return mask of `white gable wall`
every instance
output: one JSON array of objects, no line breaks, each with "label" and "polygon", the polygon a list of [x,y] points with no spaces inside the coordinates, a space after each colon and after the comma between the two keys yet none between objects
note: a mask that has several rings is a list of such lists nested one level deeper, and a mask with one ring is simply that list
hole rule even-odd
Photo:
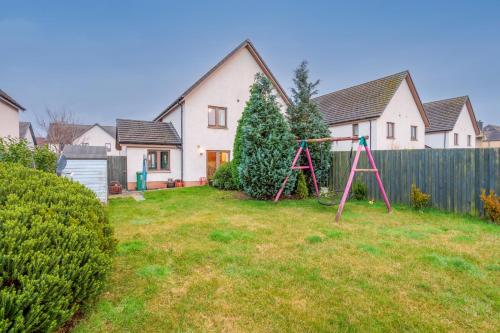
[{"label": "white gable wall", "polygon": [[[449,132],[449,136],[450,148],[475,148],[476,144],[475,143],[476,134],[475,133],[473,124],[466,105],[464,104],[459,116],[452,131]],[[454,145],[454,133],[458,133],[458,145]],[[469,134],[471,137],[471,146],[467,146],[467,137]]]},{"label": "white gable wall", "polygon": [[[184,180],[188,182],[198,182],[201,177],[206,177],[206,150],[219,150],[230,151],[230,159],[233,157],[232,149],[237,125],[249,96],[249,90],[254,81],[255,73],[263,73],[260,67],[247,48],[242,48],[231,57],[187,96],[184,103],[184,136],[183,140],[184,160]],[[227,108],[227,129],[218,129],[208,128],[208,105]],[[171,121],[178,132],[181,136],[180,121],[180,107],[162,120],[166,122]],[[285,112],[285,104],[282,98],[278,95],[278,101],[282,107],[282,111]]]},{"label": "white gable wall", "polygon": [[[377,120],[373,119],[375,120],[358,122],[358,128],[359,136],[369,136],[368,145],[374,149],[377,145]],[[332,136],[337,137],[346,137],[353,136],[352,127],[354,123],[350,123],[348,124],[333,126],[329,128]],[[352,144],[350,141],[342,141],[338,142],[332,142],[332,151],[350,151]],[[358,145],[354,144],[354,149],[356,149]]]},{"label": "white gable wall", "polygon": [[443,148],[448,148],[449,146],[449,132],[435,132],[431,133],[427,133],[425,136],[425,144],[429,147],[434,149]]},{"label": "white gable wall", "polygon": [[19,110],[18,110],[0,100],[0,138],[5,137],[19,138]]},{"label": "white gable wall", "polygon": [[79,137],[73,141],[74,145],[88,144],[90,146],[105,146],[107,142],[111,144],[111,151],[108,151],[107,154],[109,156],[119,156],[120,152],[116,150],[115,138],[113,137],[99,126],[94,126],[88,130]]},{"label": "white gable wall", "polygon": [[[406,149],[425,149],[425,125],[416,103],[414,99],[409,86],[405,79],[398,89],[382,114],[377,120],[377,131],[376,146],[372,145],[372,149],[383,150]],[[394,139],[387,138],[387,122],[391,122],[395,123]],[[417,126],[417,141],[411,140],[411,126]]]}]

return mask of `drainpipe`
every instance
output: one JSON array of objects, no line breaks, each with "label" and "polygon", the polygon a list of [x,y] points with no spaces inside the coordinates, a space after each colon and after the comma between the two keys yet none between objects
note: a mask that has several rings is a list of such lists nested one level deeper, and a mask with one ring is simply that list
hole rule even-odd
[{"label": "drainpipe", "polygon": [[181,103],[181,144],[181,181],[184,182],[183,174],[185,173],[183,171],[184,167],[184,146],[183,125],[183,121],[184,103]]},{"label": "drainpipe", "polygon": [[443,135],[444,141],[443,148],[446,148],[446,136],[447,132],[444,132]]}]

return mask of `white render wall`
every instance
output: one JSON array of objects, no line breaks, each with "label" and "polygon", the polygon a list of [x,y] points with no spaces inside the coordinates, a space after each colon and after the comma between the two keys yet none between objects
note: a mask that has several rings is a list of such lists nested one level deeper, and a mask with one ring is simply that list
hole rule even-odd
[{"label": "white render wall", "polygon": [[5,137],[19,138],[19,111],[13,107],[8,105],[1,101],[0,102],[0,138]]},{"label": "white render wall", "polygon": [[148,182],[157,181],[166,181],[170,178],[175,179],[181,179],[181,153],[180,149],[174,148],[169,148],[164,146],[152,147],[136,147],[124,146],[122,149],[126,151],[127,161],[127,182],[136,182],[136,172],[141,172],[143,168],[143,159],[147,154],[148,149],[155,150],[153,149],[164,150],[170,150],[170,171],[148,171],[147,180]]},{"label": "white render wall", "polygon": [[107,156],[119,156],[120,152],[116,149],[115,138],[98,126],[94,126],[73,141],[73,145],[80,145],[86,142],[90,146],[105,146],[106,142],[111,144],[111,151],[107,152]]},{"label": "white render wall", "polygon": [[[184,181],[199,181],[200,177],[206,177],[206,150],[221,150],[230,151],[231,160],[233,156],[232,149],[237,125],[249,96],[249,90],[254,81],[255,74],[263,72],[247,48],[243,48],[238,51],[185,98],[184,107],[184,136],[183,140],[184,158]],[[227,108],[227,129],[218,129],[208,128],[208,105]],[[178,132],[181,136],[180,121],[180,107],[179,107],[161,121],[167,122],[171,121]],[[285,113],[285,103],[279,95],[278,99],[281,109]]]},{"label": "white render wall", "polygon": [[449,144],[449,132],[435,132],[431,133],[427,133],[425,136],[426,145],[430,147],[435,149],[442,148],[448,148]]},{"label": "white render wall", "polygon": [[[376,146],[372,145],[372,149],[383,150],[412,149],[425,149],[425,125],[406,80],[404,80],[398,89],[382,114],[377,120],[377,131]],[[394,139],[387,139],[387,122],[391,122],[395,123]],[[411,126],[417,126],[417,141],[411,141]]]},{"label": "white render wall", "polygon": [[[375,149],[377,146],[377,120],[376,119],[369,121],[365,121],[357,123],[358,127],[359,136],[369,136],[368,144],[371,149]],[[334,126],[329,128],[332,136],[337,137],[347,137],[353,135],[352,131],[352,127],[354,123],[344,124],[345,125]],[[353,142],[347,141],[342,141],[338,142],[332,142],[332,151],[350,151]],[[354,150],[358,147],[355,143]],[[370,123],[371,121],[371,135],[370,132]]]}]

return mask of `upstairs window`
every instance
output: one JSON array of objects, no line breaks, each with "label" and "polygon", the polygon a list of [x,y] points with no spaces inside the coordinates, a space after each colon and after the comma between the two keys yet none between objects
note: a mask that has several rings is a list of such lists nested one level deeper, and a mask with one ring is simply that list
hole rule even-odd
[{"label": "upstairs window", "polygon": [[411,126],[411,140],[413,141],[417,141],[417,126]]},{"label": "upstairs window", "polygon": [[468,135],[467,138],[467,144],[470,148],[471,144],[471,135]]},{"label": "upstairs window", "polygon": [[457,146],[459,145],[459,138],[458,133],[454,133],[454,145]]},{"label": "upstairs window", "polygon": [[352,136],[359,136],[359,124],[353,124],[352,127]]},{"label": "upstairs window", "polygon": [[392,122],[387,122],[387,138],[392,139],[395,137],[395,124]]},{"label": "upstairs window", "polygon": [[211,128],[227,128],[227,108],[223,107],[209,106],[208,111],[208,127]]}]

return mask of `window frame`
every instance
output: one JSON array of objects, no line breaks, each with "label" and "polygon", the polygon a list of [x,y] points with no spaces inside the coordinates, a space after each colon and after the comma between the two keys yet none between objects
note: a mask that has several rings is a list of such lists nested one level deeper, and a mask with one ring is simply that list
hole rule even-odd
[{"label": "window frame", "polygon": [[[155,172],[170,172],[171,170],[171,153],[170,149],[149,149],[147,150],[148,162],[148,166],[147,164],[148,171]],[[162,153],[167,153],[168,155],[168,161],[167,168],[163,169],[161,166],[161,157]],[[149,155],[154,153],[155,155],[156,168],[150,168],[149,163]]]},{"label": "window frame", "polygon": [[[352,136],[358,136],[359,138],[359,123],[356,123],[352,124]],[[356,132],[355,130],[356,128]]]},{"label": "window frame", "polygon": [[[393,122],[386,122],[386,129],[387,139],[395,139],[395,123]],[[389,130],[389,129],[392,125],[392,135],[390,135]]]},{"label": "window frame", "polygon": [[[410,132],[411,141],[418,141],[418,126],[411,125],[410,127],[410,131],[411,133]],[[413,130],[415,134],[415,136],[413,136],[413,135]]]},{"label": "window frame", "polygon": [[[206,176],[208,180],[210,176],[209,177],[208,171],[209,153],[215,153],[216,155],[216,164],[214,172],[215,172],[215,170],[223,164],[231,161],[231,150],[207,150],[206,153]],[[223,153],[227,153],[227,162],[221,163],[221,154]]]},{"label": "window frame", "polygon": [[107,152],[111,152],[111,143],[105,143],[105,147]]},{"label": "window frame", "polygon": [[457,146],[459,145],[459,138],[458,133],[454,133],[454,145]]},{"label": "window frame", "polygon": [[[224,107],[209,105],[208,108],[207,118],[208,122],[208,128],[217,129],[227,129],[227,112],[227,107]],[[213,125],[210,124],[210,112],[212,109],[215,113],[215,124]],[[223,110],[224,112],[224,125],[220,125],[220,111]]]}]

